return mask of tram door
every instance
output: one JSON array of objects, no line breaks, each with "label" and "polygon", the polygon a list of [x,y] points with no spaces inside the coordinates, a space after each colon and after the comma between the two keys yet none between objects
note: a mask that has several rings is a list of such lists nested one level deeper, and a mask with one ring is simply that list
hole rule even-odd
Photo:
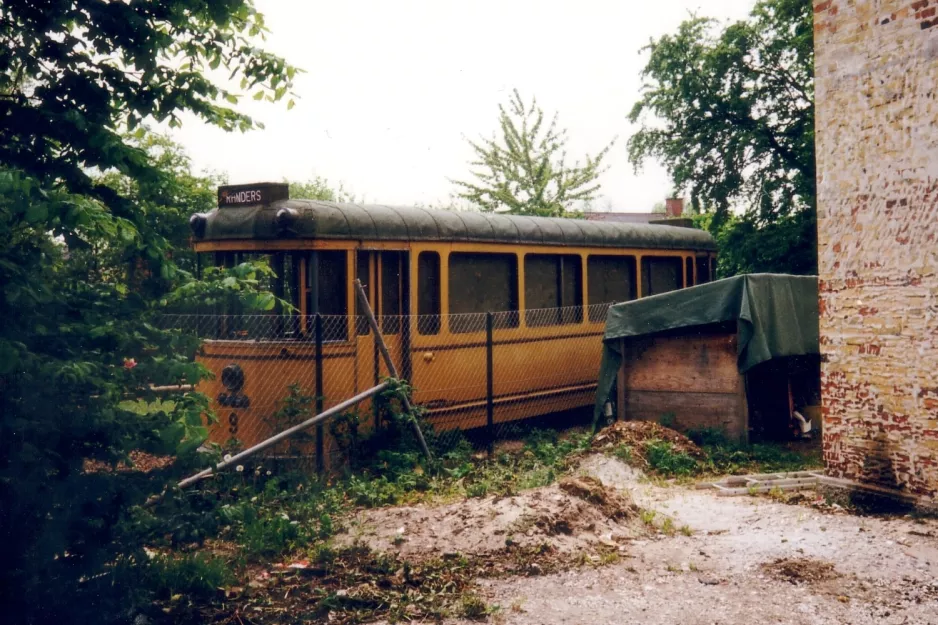
[{"label": "tram door", "polygon": [[[357,250],[356,255],[356,276],[362,283],[370,305],[375,314],[392,359],[401,377],[409,380],[411,376],[409,321],[409,255],[407,251],[385,250]],[[355,307],[355,328],[357,344],[359,388],[363,390],[375,384],[390,374],[381,356],[369,326],[356,296]]]}]

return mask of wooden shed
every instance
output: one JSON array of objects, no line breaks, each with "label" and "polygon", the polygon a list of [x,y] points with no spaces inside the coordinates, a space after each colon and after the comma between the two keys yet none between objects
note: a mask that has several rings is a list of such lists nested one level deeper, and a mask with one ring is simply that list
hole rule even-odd
[{"label": "wooden shed", "polygon": [[787,437],[791,413],[796,408],[810,416],[817,412],[820,380],[820,365],[818,335],[817,278],[811,277],[754,273],[612,306],[608,312],[596,408],[598,418],[611,411],[617,419],[652,420],[682,431],[709,429],[721,430],[728,438],[744,441]]}]

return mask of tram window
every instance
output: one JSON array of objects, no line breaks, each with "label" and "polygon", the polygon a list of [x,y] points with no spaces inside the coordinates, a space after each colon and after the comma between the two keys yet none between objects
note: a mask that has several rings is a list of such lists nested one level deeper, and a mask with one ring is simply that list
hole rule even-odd
[{"label": "tram window", "polygon": [[581,257],[572,255],[527,254],[524,263],[526,324],[531,327],[578,323],[582,322],[582,302]]},{"label": "tram window", "polygon": [[590,255],[587,262],[587,278],[589,313],[589,320],[593,322],[601,321],[605,319],[607,309],[610,304],[635,299],[636,295],[636,262],[634,257],[627,256]]},{"label": "tram window", "polygon": [[460,253],[452,253],[449,257],[449,306],[451,315],[463,315],[476,314],[473,316],[450,318],[450,331],[456,333],[471,332],[483,330],[485,326],[484,312],[498,313],[512,312],[516,314],[495,314],[495,327],[518,327],[517,257],[513,254]]},{"label": "tram window", "polygon": [[319,313],[329,319],[323,319],[324,341],[347,340],[347,324],[345,318],[348,312],[347,301],[347,271],[345,251],[318,251],[311,254],[307,262],[307,311],[312,315]]},{"label": "tram window", "polygon": [[287,308],[278,304],[274,313],[286,318],[278,320],[275,329],[277,336],[288,336],[297,337],[299,330],[299,323],[298,319],[300,305],[299,280],[299,257],[295,254],[281,252],[273,255],[272,260],[272,268],[276,275],[273,285],[273,295],[289,303],[292,308]]},{"label": "tram window", "polygon": [[440,329],[441,300],[440,257],[437,252],[421,252],[418,257],[417,293],[418,301],[418,332],[423,335],[431,335],[438,334]]},{"label": "tram window", "polygon": [[694,269],[693,260],[688,256],[685,260],[685,286],[689,287],[694,285]]},{"label": "tram window", "polygon": [[697,283],[702,284],[711,281],[710,270],[710,264],[708,256],[699,256],[696,258],[697,276]]},{"label": "tram window", "polygon": [[381,312],[382,332],[389,334],[399,334],[401,323],[402,282],[403,278],[402,271],[402,254],[398,252],[381,252]]},{"label": "tram window", "polygon": [[642,288],[643,296],[654,295],[680,289],[683,283],[682,277],[683,263],[679,257],[643,257],[642,262]]}]

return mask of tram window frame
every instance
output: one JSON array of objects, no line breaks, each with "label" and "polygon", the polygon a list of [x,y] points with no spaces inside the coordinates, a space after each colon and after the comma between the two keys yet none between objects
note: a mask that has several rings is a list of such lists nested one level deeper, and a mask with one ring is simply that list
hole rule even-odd
[{"label": "tram window frame", "polygon": [[[348,295],[347,291],[348,281],[348,250],[316,250],[308,254],[306,277],[306,308],[310,321],[307,325],[308,329],[315,327],[314,319],[317,313],[324,317],[323,330],[323,340],[329,342],[342,342],[348,340]],[[333,286],[323,288],[324,266],[326,271],[333,270],[333,276],[329,281]],[[312,280],[316,271],[316,281]]]},{"label": "tram window frame", "polygon": [[[357,250],[355,253],[355,266],[356,278],[362,283],[366,298],[373,310],[374,304],[371,294],[373,289],[372,280],[372,272],[371,272],[373,252],[365,250]],[[354,301],[356,335],[361,336],[367,336],[371,334],[370,324],[363,310],[361,302],[356,294]]]},{"label": "tram window frame", "polygon": [[[587,259],[587,302],[589,310],[588,318],[590,322],[600,322],[605,321],[607,311],[610,305],[625,301],[631,301],[637,298],[637,258],[633,255],[590,254]],[[624,282],[608,279],[610,269],[627,274],[627,279],[624,283],[625,289],[618,289],[611,293],[610,285],[622,285]],[[621,265],[615,268],[610,265]]]},{"label": "tram window frame", "polygon": [[434,335],[439,334],[441,327],[441,308],[442,298],[441,281],[442,271],[440,254],[435,251],[423,251],[418,254],[417,267],[417,327],[419,335]]},{"label": "tram window frame", "polygon": [[[455,334],[477,332],[485,329],[485,313],[494,313],[493,327],[499,329],[519,327],[519,306],[518,255],[514,253],[496,252],[467,252],[450,252],[448,257],[449,309],[449,331]],[[497,275],[504,269],[504,276]],[[454,290],[453,285],[461,285]],[[495,277],[503,278],[496,282]],[[502,268],[497,265],[503,263]]]},{"label": "tram window frame", "polygon": [[[542,327],[560,325],[570,325],[582,323],[583,319],[582,258],[574,254],[557,254],[529,253],[524,255],[525,313],[526,325],[530,327]],[[538,302],[533,306],[532,301]]]},{"label": "tram window frame", "polygon": [[692,286],[694,286],[695,282],[694,277],[694,265],[692,257],[688,256],[689,257],[685,257],[684,269],[685,273],[685,279],[684,284],[685,288]]},{"label": "tram window frame", "polygon": [[[642,270],[642,297],[661,294],[682,289],[684,282],[684,263],[680,256],[658,256],[651,255],[647,256],[643,256],[641,264]],[[674,284],[674,288],[653,288],[654,274],[656,267],[665,267],[670,264],[675,278]]]}]

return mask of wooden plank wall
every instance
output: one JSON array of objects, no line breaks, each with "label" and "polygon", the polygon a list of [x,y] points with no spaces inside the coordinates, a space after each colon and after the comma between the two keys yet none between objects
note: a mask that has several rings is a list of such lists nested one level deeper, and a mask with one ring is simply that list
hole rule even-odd
[{"label": "wooden plank wall", "polygon": [[731,439],[748,440],[748,414],[744,376],[738,373],[735,330],[694,328],[683,334],[622,340],[623,364],[618,376],[618,418],[662,422],[681,431],[708,427],[722,429]]}]

